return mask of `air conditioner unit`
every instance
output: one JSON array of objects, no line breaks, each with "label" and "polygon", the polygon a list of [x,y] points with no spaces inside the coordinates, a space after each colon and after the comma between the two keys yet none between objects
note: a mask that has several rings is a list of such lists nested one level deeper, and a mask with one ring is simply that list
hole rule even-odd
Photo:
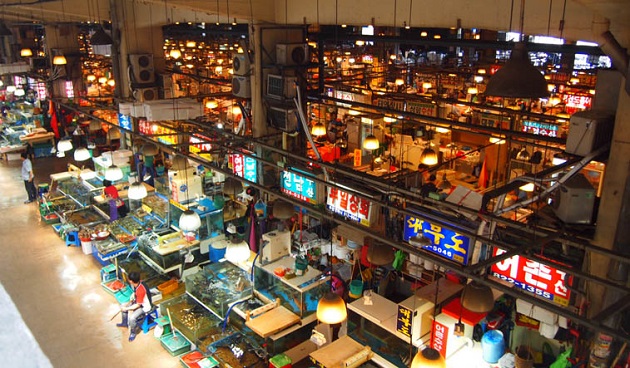
[{"label": "air conditioner unit", "polygon": [[304,65],[309,63],[310,61],[308,44],[298,43],[293,44],[276,44],[276,60],[277,64],[282,65],[288,66],[295,65]]},{"label": "air conditioner unit", "polygon": [[251,98],[251,87],[250,78],[246,76],[241,76],[235,75],[232,79],[232,94],[237,97],[246,98]]},{"label": "air conditioner unit", "polygon": [[592,110],[588,111],[577,112],[571,116],[569,130],[566,142],[565,152],[581,156],[584,156],[606,144],[611,142],[614,125],[614,117],[610,114],[606,112]]},{"label": "air conditioner unit", "polygon": [[295,109],[291,108],[276,107],[270,106],[267,112],[268,120],[273,127],[280,130],[288,132],[294,132],[297,128],[297,113]]},{"label": "air conditioner unit", "polygon": [[250,64],[249,55],[242,53],[244,54],[237,54],[234,56],[232,65],[233,69],[233,75],[246,76],[250,74]]},{"label": "air conditioner unit", "polygon": [[595,200],[595,190],[589,181],[585,178],[583,174],[577,174],[566,181],[559,189],[554,192],[552,206],[557,217],[561,219],[564,223],[583,224],[590,224],[592,219]]},{"label": "air conditioner unit", "polygon": [[285,77],[278,75],[269,74],[267,80],[267,92],[265,96],[278,99],[293,99],[296,95],[296,85],[297,77]]},{"label": "air conditioner unit", "polygon": [[155,83],[154,67],[152,54],[129,54],[129,64],[131,68],[131,74],[130,72],[132,86],[140,86]]},{"label": "air conditioner unit", "polygon": [[139,88],[134,90],[133,92],[133,96],[135,100],[140,102],[153,101],[158,99],[159,98],[158,93],[158,88],[156,87],[150,87],[148,88]]}]

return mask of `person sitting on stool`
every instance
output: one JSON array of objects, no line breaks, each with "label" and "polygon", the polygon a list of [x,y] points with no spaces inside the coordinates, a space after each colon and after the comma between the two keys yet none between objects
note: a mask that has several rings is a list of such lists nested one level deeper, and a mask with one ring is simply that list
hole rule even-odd
[{"label": "person sitting on stool", "polygon": [[150,312],[152,308],[151,297],[148,289],[145,284],[140,281],[140,274],[137,272],[130,272],[128,276],[128,280],[134,291],[129,302],[121,305],[122,322],[117,324],[117,327],[128,327],[130,332],[128,340],[131,342],[135,339],[144,318],[146,314]]}]

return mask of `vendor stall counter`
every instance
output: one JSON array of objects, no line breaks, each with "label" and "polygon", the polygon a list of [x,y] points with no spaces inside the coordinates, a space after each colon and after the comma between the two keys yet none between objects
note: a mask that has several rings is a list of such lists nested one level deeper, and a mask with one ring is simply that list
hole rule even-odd
[{"label": "vendor stall counter", "polygon": [[[146,233],[138,238],[138,248],[140,256],[157,271],[164,274],[175,271],[181,276],[185,268],[202,263],[207,260],[202,258],[199,252],[199,241],[195,239],[186,239],[181,232],[172,232],[160,235],[153,233]],[[189,253],[193,258],[192,262],[186,262],[186,257]]]}]

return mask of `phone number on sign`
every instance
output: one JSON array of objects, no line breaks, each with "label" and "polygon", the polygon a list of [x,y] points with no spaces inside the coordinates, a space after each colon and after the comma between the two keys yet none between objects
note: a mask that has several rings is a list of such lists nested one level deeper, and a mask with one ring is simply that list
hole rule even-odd
[{"label": "phone number on sign", "polygon": [[522,282],[515,280],[512,278],[500,274],[496,272],[493,272],[493,276],[501,280],[506,281],[513,284],[517,287],[529,292],[553,301],[554,299],[554,295],[548,292]]}]

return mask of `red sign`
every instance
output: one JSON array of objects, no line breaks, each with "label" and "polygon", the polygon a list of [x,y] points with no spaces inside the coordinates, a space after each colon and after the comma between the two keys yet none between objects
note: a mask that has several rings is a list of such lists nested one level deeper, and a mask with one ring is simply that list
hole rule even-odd
[{"label": "red sign", "polygon": [[[492,266],[492,275],[504,281],[510,282],[517,287],[552,301],[561,305],[567,306],[569,301],[570,293],[565,284],[566,273],[546,264],[531,260],[521,256],[516,255],[503,261],[496,263]],[[493,256],[497,256],[507,252],[496,247],[493,252]]]},{"label": "red sign", "polygon": [[328,187],[327,203],[327,207],[330,211],[343,216],[353,221],[355,221],[365,226],[370,226],[371,214],[371,203],[370,201],[355,195],[346,192],[333,187]]},{"label": "red sign", "polygon": [[449,333],[448,327],[434,320],[433,322],[433,326],[431,347],[439,352],[442,357],[446,357],[446,353],[448,336],[448,331]]},{"label": "red sign", "polygon": [[244,177],[244,156],[240,154],[231,154],[229,157],[230,163],[232,167],[233,171],[234,174],[240,177]]}]

